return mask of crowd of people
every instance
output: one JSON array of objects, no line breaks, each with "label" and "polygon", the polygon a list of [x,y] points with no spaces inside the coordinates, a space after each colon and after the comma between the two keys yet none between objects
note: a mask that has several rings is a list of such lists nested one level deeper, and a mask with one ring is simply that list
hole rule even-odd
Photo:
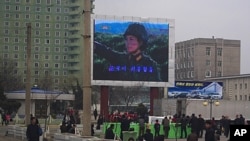
[{"label": "crowd of people", "polygon": [[[223,135],[227,138],[229,138],[230,125],[243,125],[248,124],[243,116],[244,115],[236,115],[235,119],[229,119],[229,117],[223,115],[220,120],[215,120],[215,117],[210,120],[205,120],[200,113],[197,117],[197,115],[193,114],[190,116],[183,114],[181,116],[175,115],[172,117],[165,117],[162,121],[162,123],[159,122],[159,120],[156,120],[153,126],[154,130],[154,133],[151,131],[145,119],[145,117],[140,116],[136,119],[131,120],[130,118],[125,115],[122,115],[122,118],[117,121],[121,123],[121,133],[119,136],[122,140],[123,138],[123,131],[132,131],[134,130],[130,128],[130,123],[133,122],[137,122],[139,126],[138,136],[137,140],[154,141],[160,141],[168,138],[169,136],[169,132],[171,128],[170,123],[175,123],[175,127],[179,127],[180,131],[180,136],[177,138],[185,138],[189,141],[198,141],[199,138],[205,137],[205,141],[218,141],[220,140],[220,136]],[[108,139],[114,139],[117,135],[113,132],[114,126],[114,124],[111,124],[107,129],[105,133],[105,138]],[[161,125],[164,131],[164,133],[162,136],[160,133]],[[189,135],[187,129],[189,128],[191,129],[191,133]]]}]

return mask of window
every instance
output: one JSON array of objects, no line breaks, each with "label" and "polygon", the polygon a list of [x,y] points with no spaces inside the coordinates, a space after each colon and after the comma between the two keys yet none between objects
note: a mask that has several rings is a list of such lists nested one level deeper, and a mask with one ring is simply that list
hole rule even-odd
[{"label": "window", "polygon": [[16,6],[15,9],[16,11],[20,11],[20,6]]},{"label": "window", "polygon": [[28,6],[26,6],[25,9],[25,11],[30,11],[30,7]]},{"label": "window", "polygon": [[63,68],[67,68],[67,63],[64,63],[63,66]]},{"label": "window", "polygon": [[68,40],[66,38],[64,41],[64,44],[68,44]]},{"label": "window", "polygon": [[40,50],[38,46],[36,47],[35,48],[36,53],[37,52],[41,51]]},{"label": "window", "polygon": [[48,60],[49,58],[49,56],[47,55],[45,55],[45,59]]},{"label": "window", "polygon": [[51,8],[49,7],[47,7],[46,10],[47,12],[51,12]]},{"label": "window", "polygon": [[68,32],[65,32],[64,35],[66,38],[68,36]]},{"label": "window", "polygon": [[4,34],[8,35],[9,34],[9,30],[7,29],[5,29],[4,32]]},{"label": "window", "polygon": [[4,26],[9,26],[9,22],[5,21],[4,24]]},{"label": "window", "polygon": [[35,62],[34,65],[35,67],[39,67],[39,63],[37,62]]},{"label": "window", "polygon": [[211,65],[211,61],[210,60],[206,60],[206,66],[210,66]]},{"label": "window", "polygon": [[7,37],[5,37],[4,40],[5,43],[8,43],[9,42],[9,38]]},{"label": "window", "polygon": [[8,51],[9,50],[9,46],[5,45],[4,48],[4,50]]},{"label": "window", "polygon": [[242,100],[242,95],[240,95],[240,100]]},{"label": "window", "polygon": [[46,23],[45,26],[45,28],[50,28],[50,24],[48,23]]},{"label": "window", "polygon": [[55,63],[57,64],[54,64],[55,68],[59,68],[59,64]]},{"label": "window", "polygon": [[19,55],[18,54],[14,54],[13,58],[16,59],[20,58],[19,57]]},{"label": "window", "polygon": [[[27,38],[25,38],[24,41],[24,43],[27,43]],[[26,49],[26,48],[25,47],[25,49]]]},{"label": "window", "polygon": [[19,51],[19,46],[14,46],[14,51]]},{"label": "window", "polygon": [[58,84],[60,82],[58,81],[60,80],[56,79],[55,78],[54,83]]},{"label": "window", "polygon": [[46,0],[46,4],[51,4],[51,0]]},{"label": "window", "polygon": [[66,46],[64,49],[64,52],[67,52],[68,50],[68,48]]},{"label": "window", "polygon": [[59,74],[59,71],[55,71],[54,74],[56,76],[60,75]]},{"label": "window", "polygon": [[247,96],[246,94],[244,100],[247,100]]},{"label": "window", "polygon": [[49,31],[45,31],[45,34],[46,36],[50,36],[50,32]]},{"label": "window", "polygon": [[235,84],[235,89],[237,89],[237,84]]},{"label": "window", "polygon": [[49,52],[49,48],[47,46],[45,49],[45,52]]},{"label": "window", "polygon": [[67,71],[64,71],[63,74],[65,77],[67,75]]},{"label": "window", "polygon": [[37,5],[38,4],[41,4],[41,0],[36,0]]},{"label": "window", "polygon": [[59,13],[61,12],[61,8],[56,8],[56,12]]},{"label": "window", "polygon": [[242,84],[240,84],[240,89],[242,89]]},{"label": "window", "polygon": [[39,55],[38,54],[34,54],[34,59],[39,59]]},{"label": "window", "polygon": [[37,15],[35,16],[36,20],[40,20],[40,15]]},{"label": "window", "polygon": [[68,24],[64,24],[64,28],[67,29],[68,29]]},{"label": "window", "polygon": [[218,61],[217,64],[217,66],[221,67],[222,65],[222,61]]},{"label": "window", "polygon": [[15,35],[18,35],[19,34],[19,30],[15,29],[17,30],[14,30]]},{"label": "window", "polygon": [[211,54],[211,48],[210,47],[206,47],[206,56],[210,56]]},{"label": "window", "polygon": [[18,67],[18,62],[14,62],[14,66],[17,67]]},{"label": "window", "polygon": [[217,48],[217,54],[218,56],[222,56],[222,48]]},{"label": "window", "polygon": [[20,18],[20,14],[16,14],[15,16],[17,20],[18,19]]},{"label": "window", "polygon": [[26,3],[30,3],[30,0],[26,0]]},{"label": "window", "polygon": [[25,70],[22,72],[25,74],[28,72]]},{"label": "window", "polygon": [[56,0],[56,4],[60,5],[61,4],[61,0]]},{"label": "window", "polygon": [[59,60],[60,58],[57,54],[55,57],[55,60]]},{"label": "window", "polygon": [[3,58],[9,58],[9,54],[5,53],[4,55],[3,53]]},{"label": "window", "polygon": [[235,100],[237,100],[237,95],[235,95]]},{"label": "window", "polygon": [[63,59],[66,60],[67,60],[67,56],[63,56]]},{"label": "window", "polygon": [[35,75],[39,75],[39,71],[36,70],[34,73]]},{"label": "window", "polygon": [[35,23],[35,27],[40,27],[40,23]]},{"label": "window", "polygon": [[40,38],[35,38],[35,42],[36,44],[40,44]]},{"label": "window", "polygon": [[61,20],[61,16],[56,16],[56,20],[59,21]]},{"label": "window", "polygon": [[41,12],[41,7],[36,7],[36,12]]},{"label": "window", "polygon": [[49,74],[49,71],[45,70],[47,71],[44,71],[44,74],[47,75]]},{"label": "window", "polygon": [[10,6],[8,5],[6,5],[5,8],[5,10],[10,10]]},{"label": "window", "polygon": [[58,29],[60,28],[60,24],[58,22],[56,25],[55,23],[55,28]]},{"label": "window", "polygon": [[50,20],[50,16],[48,15],[46,15],[45,20],[48,20],[46,21]]},{"label": "window", "polygon": [[245,89],[247,89],[247,83],[245,83]]},{"label": "window", "polygon": [[15,22],[15,26],[18,27],[20,26],[20,23],[19,22]]},{"label": "window", "polygon": [[9,12],[8,14],[7,12],[5,15],[5,18],[9,18],[10,16]]},{"label": "window", "polygon": [[56,31],[55,34],[56,37],[60,37],[60,32],[58,31]]},{"label": "window", "polygon": [[56,47],[55,50],[56,52],[60,52],[60,48],[58,47]]},{"label": "window", "polygon": [[65,16],[64,19],[66,21],[68,21],[68,16]]},{"label": "window", "polygon": [[46,39],[45,42],[45,44],[50,44],[50,40],[48,39]]},{"label": "window", "polygon": [[44,65],[45,68],[48,68],[49,66],[48,62],[47,64],[46,62]]},{"label": "window", "polygon": [[205,73],[205,77],[211,77],[211,71],[207,70]]},{"label": "window", "polygon": [[55,44],[60,44],[60,40],[58,39],[56,39],[55,42]]},{"label": "window", "polygon": [[35,35],[39,36],[40,35],[40,31],[36,30],[35,33]]},{"label": "window", "polygon": [[17,2],[15,3],[20,3],[20,0],[14,0]]},{"label": "window", "polygon": [[30,15],[28,14],[26,14],[25,17],[26,19],[30,19]]}]

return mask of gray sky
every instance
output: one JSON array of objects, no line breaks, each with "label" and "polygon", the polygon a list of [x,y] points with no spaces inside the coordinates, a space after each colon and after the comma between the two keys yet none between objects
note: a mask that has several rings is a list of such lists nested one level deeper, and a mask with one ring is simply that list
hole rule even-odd
[{"label": "gray sky", "polygon": [[247,52],[250,51],[250,0],[95,0],[95,6],[94,13],[98,15],[107,15],[124,16],[145,17],[164,18],[175,19],[175,38],[176,42],[181,41],[187,40],[195,38],[211,38],[213,35],[215,38],[234,39],[241,40],[241,73],[243,74],[250,73],[250,54]]}]

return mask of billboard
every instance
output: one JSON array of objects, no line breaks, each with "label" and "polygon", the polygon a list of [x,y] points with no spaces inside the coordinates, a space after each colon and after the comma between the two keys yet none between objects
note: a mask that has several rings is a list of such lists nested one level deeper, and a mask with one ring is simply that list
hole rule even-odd
[{"label": "billboard", "polygon": [[222,99],[223,97],[222,93],[223,89],[223,83],[221,82],[210,82],[192,81],[176,81],[175,83],[175,87],[169,87],[168,90],[168,98],[182,98],[201,99]]},{"label": "billboard", "polygon": [[169,53],[170,35],[169,29],[170,25],[167,21],[163,22],[143,21],[124,20],[110,19],[94,19],[94,33],[92,61],[92,85],[109,85],[113,86],[117,85],[124,86],[133,86],[138,85],[160,87],[167,86],[169,81]]}]

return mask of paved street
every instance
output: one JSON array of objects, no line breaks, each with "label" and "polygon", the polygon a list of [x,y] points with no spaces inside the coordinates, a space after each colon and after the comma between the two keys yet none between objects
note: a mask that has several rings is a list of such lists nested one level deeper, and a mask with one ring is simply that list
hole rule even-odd
[{"label": "paved street", "polygon": [[[21,141],[21,139],[16,139],[12,136],[5,136],[7,129],[7,127],[5,126],[0,126],[0,141]],[[176,139],[178,140],[174,139],[168,139],[164,141],[186,141],[186,139]],[[220,141],[227,141],[228,139],[223,136],[222,135]],[[200,138],[199,141],[205,141],[204,138]]]}]

